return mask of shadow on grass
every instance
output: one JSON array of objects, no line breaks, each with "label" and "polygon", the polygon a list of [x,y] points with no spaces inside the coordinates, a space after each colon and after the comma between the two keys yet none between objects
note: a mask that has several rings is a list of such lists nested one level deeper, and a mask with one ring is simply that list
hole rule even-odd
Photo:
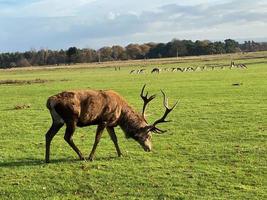
[{"label": "shadow on grass", "polygon": [[21,159],[9,161],[1,161],[0,164],[0,168],[7,168],[18,167],[35,166],[40,166],[51,165],[61,163],[66,163],[81,162],[80,160],[76,159],[64,158],[51,160],[50,163],[45,163],[43,159],[39,159],[25,158],[26,159]]},{"label": "shadow on grass", "polygon": [[[91,161],[87,160],[86,161],[82,161],[78,159],[70,158],[66,158],[54,159],[50,160],[50,163],[46,163],[45,164],[44,159],[40,159],[24,158],[25,159],[20,159],[8,161],[0,161],[0,168],[8,168],[17,167],[36,166],[41,166],[57,164],[62,163],[62,164],[66,163],[70,163],[84,162],[91,163]],[[112,156],[110,157],[101,157],[95,158],[93,162],[92,163],[99,161],[110,161],[122,158],[116,156]]]},{"label": "shadow on grass", "polygon": [[123,155],[122,157],[114,156],[106,156],[102,157],[98,157],[94,158],[93,162],[102,161],[111,161],[123,159]]}]

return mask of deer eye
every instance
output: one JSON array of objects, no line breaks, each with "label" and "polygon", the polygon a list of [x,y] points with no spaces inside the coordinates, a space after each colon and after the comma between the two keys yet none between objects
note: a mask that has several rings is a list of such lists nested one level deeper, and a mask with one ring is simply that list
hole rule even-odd
[{"label": "deer eye", "polygon": [[149,141],[152,137],[151,134],[147,134],[145,138],[147,140],[148,139]]}]

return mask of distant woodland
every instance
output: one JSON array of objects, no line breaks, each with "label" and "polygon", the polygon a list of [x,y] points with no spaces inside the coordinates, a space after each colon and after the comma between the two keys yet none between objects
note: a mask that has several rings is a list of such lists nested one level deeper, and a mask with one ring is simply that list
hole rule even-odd
[{"label": "distant woodland", "polygon": [[174,39],[167,43],[158,43],[130,44],[125,47],[117,45],[110,47],[106,46],[99,49],[98,50],[87,48],[80,49],[75,47],[71,47],[66,50],[50,50],[46,49],[36,50],[32,50],[24,52],[0,53],[0,68],[26,67],[29,66],[58,65],[68,65],[78,63],[85,63],[98,62],[141,59],[160,58],[170,57],[191,56],[206,55],[230,53],[243,52],[267,51],[267,42],[262,42],[260,43],[252,41],[246,41],[240,44],[236,41],[231,39],[227,39],[223,42],[219,41],[213,42],[206,40],[201,41],[183,40]]}]

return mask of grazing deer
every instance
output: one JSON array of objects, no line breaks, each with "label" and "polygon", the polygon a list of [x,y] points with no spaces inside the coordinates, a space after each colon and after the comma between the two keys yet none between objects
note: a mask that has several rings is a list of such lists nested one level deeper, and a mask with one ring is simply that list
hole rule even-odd
[{"label": "grazing deer", "polygon": [[247,69],[247,66],[244,64],[240,64],[237,66],[243,69]]},{"label": "grazing deer", "polygon": [[153,68],[151,72],[152,73],[159,73],[161,70],[158,68]]},{"label": "grazing deer", "polygon": [[192,67],[187,67],[185,71],[190,71],[188,72],[193,71],[194,71],[194,68]]},{"label": "grazing deer", "polygon": [[89,160],[93,160],[96,149],[105,128],[108,132],[114,144],[119,157],[122,155],[120,150],[115,132],[113,127],[120,126],[123,131],[124,131],[126,138],[132,138],[138,142],[142,146],[145,151],[151,151],[152,145],[151,141],[152,133],[163,133],[164,131],[156,127],[159,123],[169,122],[165,120],[168,114],[174,109],[178,102],[176,102],[170,109],[168,106],[168,100],[164,92],[162,90],[163,98],[163,104],[166,110],[162,117],[154,122],[153,124],[148,124],[145,118],[145,110],[148,103],[155,98],[156,94],[148,97],[148,92],[144,95],[145,84],[140,95],[144,102],[143,106],[142,115],[137,112],[128,104],[126,100],[117,93],[111,90],[88,90],[66,91],[55,95],[48,98],[47,103],[47,107],[51,114],[52,120],[52,124],[46,135],[46,147],[45,162],[50,162],[50,145],[53,138],[62,126],[66,123],[66,129],[64,138],[65,140],[77,154],[82,161],[84,159],[83,155],[74,143],[72,137],[76,127],[83,127],[93,125],[97,125],[95,140],[93,147],[89,156]]},{"label": "grazing deer", "polygon": [[183,72],[183,69],[179,67],[178,66],[177,71]]},{"label": "grazing deer", "polygon": [[137,73],[139,74],[143,74],[146,69],[142,68],[143,69],[139,69]]},{"label": "grazing deer", "polygon": [[135,73],[137,71],[135,70],[131,70],[130,73],[131,74]]},{"label": "grazing deer", "polygon": [[177,71],[176,67],[173,67],[171,70],[171,72],[176,72]]}]

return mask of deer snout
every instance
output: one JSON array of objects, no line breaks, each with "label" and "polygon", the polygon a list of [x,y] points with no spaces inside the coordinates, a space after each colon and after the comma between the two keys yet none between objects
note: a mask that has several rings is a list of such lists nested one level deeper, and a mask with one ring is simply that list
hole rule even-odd
[{"label": "deer snout", "polygon": [[145,148],[143,149],[147,152],[150,152],[152,150],[149,148]]},{"label": "deer snout", "polygon": [[143,147],[146,152],[150,152],[152,149],[152,144],[150,140],[146,140],[144,143],[144,146]]}]

